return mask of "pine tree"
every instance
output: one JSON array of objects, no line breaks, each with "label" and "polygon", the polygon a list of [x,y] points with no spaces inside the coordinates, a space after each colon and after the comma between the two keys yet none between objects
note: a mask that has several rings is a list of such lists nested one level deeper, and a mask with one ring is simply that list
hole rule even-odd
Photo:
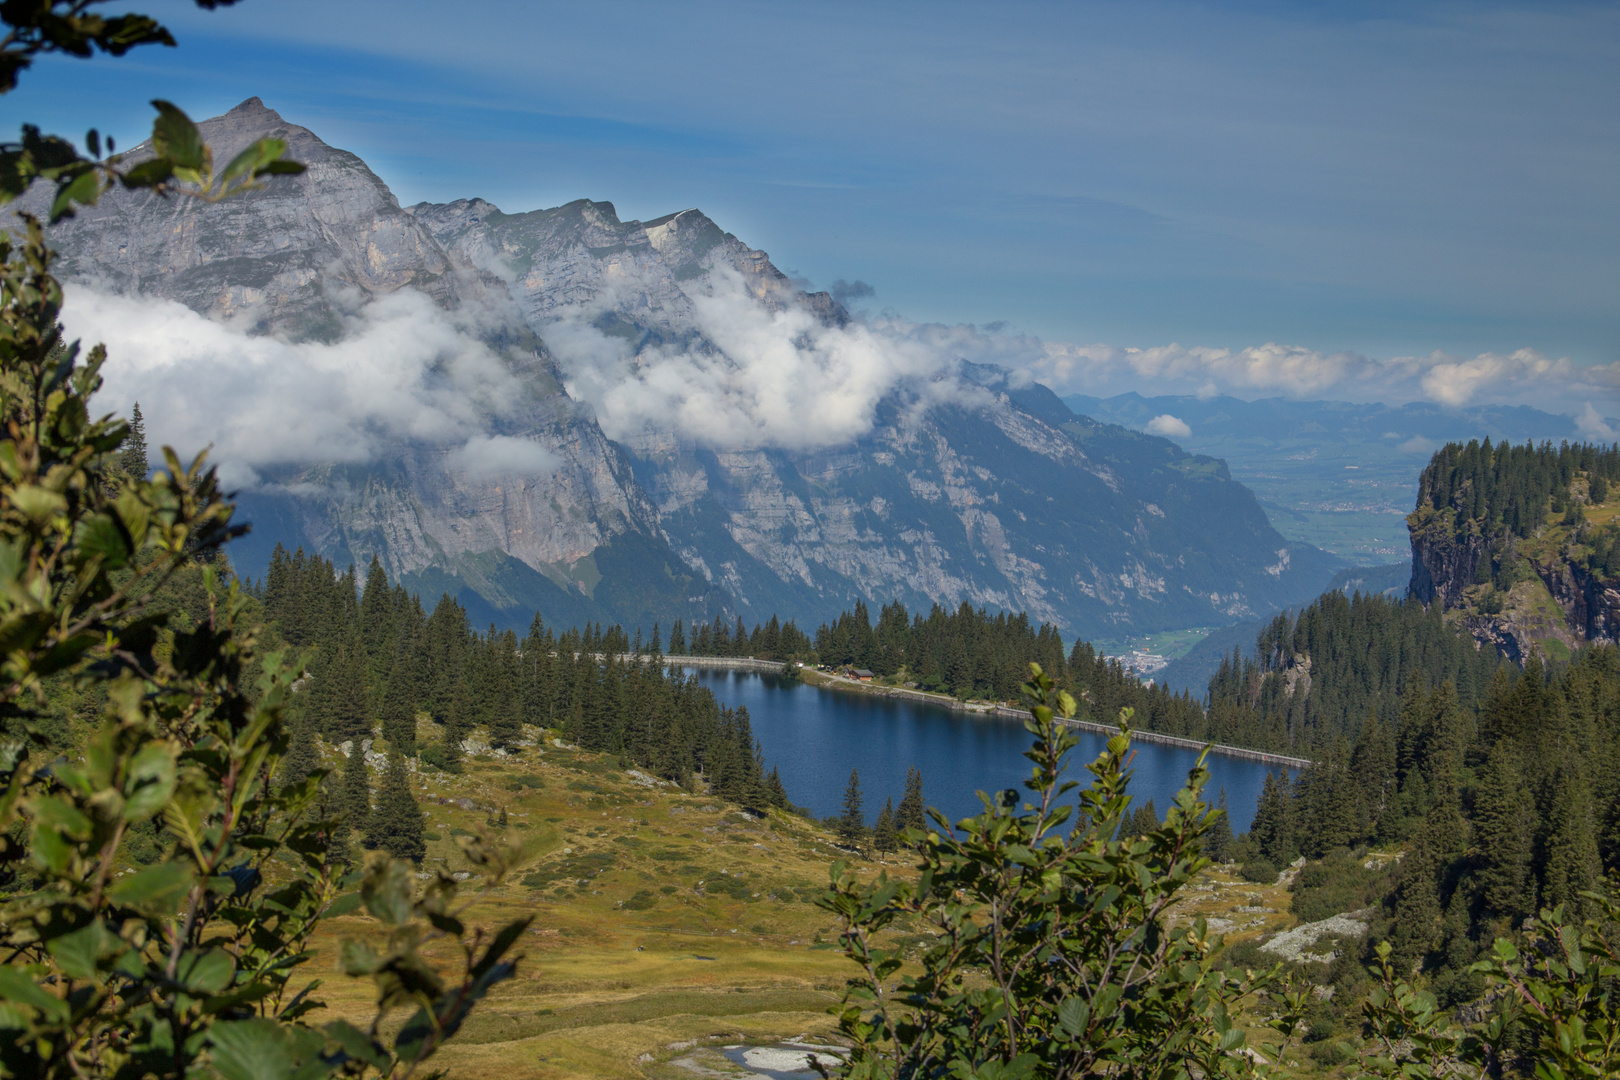
[{"label": "pine tree", "polygon": [[1293,862],[1295,850],[1292,801],[1289,797],[1286,778],[1279,778],[1278,774],[1268,772],[1265,777],[1261,794],[1249,834],[1263,856],[1275,865],[1281,867]]},{"label": "pine tree", "polygon": [[380,716],[383,737],[406,754],[414,755],[416,751],[416,726],[415,703],[410,691],[412,681],[409,675],[408,662],[402,655],[396,653],[383,691]]},{"label": "pine tree", "polygon": [[1233,838],[1232,830],[1230,825],[1227,795],[1223,786],[1220,790],[1217,809],[1218,815],[1213,822],[1204,844],[1205,855],[1217,862],[1227,861]]},{"label": "pine tree", "polygon": [[783,809],[788,809],[790,804],[787,794],[776,767],[774,765],[766,781],[767,796],[771,805]]},{"label": "pine tree", "polygon": [[858,774],[858,770],[852,769],[842,804],[842,811],[837,828],[839,838],[847,847],[858,848],[860,843],[867,836],[867,829],[863,801]]},{"label": "pine tree", "polygon": [[1602,877],[1602,867],[1599,859],[1590,786],[1578,768],[1566,767],[1559,770],[1554,779],[1555,798],[1551,810],[1547,843],[1544,889],[1544,904],[1550,906],[1564,905],[1573,915],[1580,918],[1586,905],[1580,894],[1593,889]]},{"label": "pine tree", "polygon": [[426,854],[423,815],[411,791],[403,755],[394,749],[389,755],[388,766],[378,796],[377,805],[370,817],[367,830],[368,846],[384,850],[394,857],[420,863]]},{"label": "pine tree", "polygon": [[898,830],[926,830],[927,822],[922,790],[922,776],[919,768],[912,766],[908,771],[903,797],[895,816],[895,823]]},{"label": "pine tree", "polygon": [[139,403],[135,402],[129,423],[129,431],[123,443],[119,458],[120,465],[125,474],[135,479],[145,479],[149,470],[148,448],[145,435],[144,422]]},{"label": "pine tree", "polygon": [[1513,918],[1536,910],[1533,869],[1536,807],[1519,768],[1518,754],[1505,739],[1491,749],[1484,764],[1474,802],[1474,844],[1477,866],[1474,880],[1487,911]]},{"label": "pine tree", "polygon": [[292,726],[291,741],[288,752],[281,765],[279,780],[283,785],[300,783],[321,764],[313,725],[306,714],[298,717]]},{"label": "pine tree", "polygon": [[1443,910],[1440,893],[1439,878],[1445,855],[1438,848],[1434,830],[1427,825],[1420,832],[1414,846],[1401,862],[1397,884],[1392,946],[1397,960],[1407,971],[1418,967],[1439,945]]},{"label": "pine tree", "polygon": [[880,853],[886,855],[896,850],[898,841],[895,825],[895,814],[891,798],[889,798],[880,812],[873,829],[873,847]]},{"label": "pine tree", "polygon": [[344,766],[341,789],[338,799],[338,806],[341,817],[337,839],[339,844],[345,844],[353,837],[364,835],[369,831],[371,811],[371,790],[364,749],[359,741],[354,740]]}]

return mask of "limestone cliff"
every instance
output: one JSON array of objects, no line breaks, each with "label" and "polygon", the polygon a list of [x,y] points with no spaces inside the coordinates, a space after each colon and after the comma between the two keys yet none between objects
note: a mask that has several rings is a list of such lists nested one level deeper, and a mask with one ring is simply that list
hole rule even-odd
[{"label": "limestone cliff", "polygon": [[484,425],[491,434],[538,444],[554,464],[542,469],[472,472],[432,441],[402,439],[366,463],[268,470],[265,484],[241,497],[256,532],[235,551],[246,573],[259,574],[273,542],[301,543],[341,562],[379,556],[389,570],[433,599],[442,588],[476,606],[475,617],[525,624],[536,608],[554,621],[790,616],[814,622],[861,599],[1012,608],[1083,634],[1178,628],[1251,616],[1315,594],[1333,566],[1317,549],[1286,543],[1220,461],[1186,454],[1167,441],[1076,416],[1044,388],[1012,385],[1004,372],[958,363],[931,376],[961,390],[931,404],[897,391],[875,404],[869,426],[846,439],[800,448],[707,440],[656,422],[610,434],[567,383],[581,371],[560,364],[545,342],[582,328],[620,347],[631,368],[658,350],[710,357],[721,352],[697,310],[717,280],[736,281],[756,309],[844,329],[850,316],[825,293],[803,293],[769,261],[694,208],[646,222],[619,220],[612,203],[587,201],[511,215],[478,198],[403,208],[366,164],[252,100],[200,127],[221,155],[266,134],[285,139],[308,171],[241,200],[213,206],[120,191],[52,232],[67,277],[111,291],[176,300],[198,312],[290,340],[339,340],[367,301],[404,289],[421,290],[498,352],[523,389]]},{"label": "limestone cliff", "polygon": [[1513,513],[1519,527],[1483,506],[1475,491],[1486,483],[1478,476],[1448,479],[1437,465],[1454,449],[1448,446],[1423,473],[1416,510],[1407,518],[1412,548],[1411,595],[1427,604],[1435,603],[1470,631],[1478,642],[1518,662],[1535,653],[1562,659],[1586,643],[1620,641],[1620,578],[1610,554],[1620,540],[1620,499],[1607,498],[1607,484],[1594,485],[1577,466],[1568,482],[1561,475],[1550,494],[1537,493]]}]

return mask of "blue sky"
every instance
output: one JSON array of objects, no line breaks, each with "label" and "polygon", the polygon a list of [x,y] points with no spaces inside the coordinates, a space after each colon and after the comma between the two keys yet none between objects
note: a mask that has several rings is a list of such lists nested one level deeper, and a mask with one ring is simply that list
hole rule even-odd
[{"label": "blue sky", "polygon": [[252,95],[369,162],[405,203],[480,195],[513,212],[590,196],[644,219],[693,205],[819,287],[843,277],[873,284],[872,304],[917,320],[1007,324],[1046,340],[1142,349],[1172,344],[1235,350],[1273,342],[1319,353],[1348,351],[1372,357],[1535,353],[1587,365],[1620,362],[1620,10],[1612,5],[1173,3],[457,3],[251,0],[211,14],[177,2],[136,5],[168,21],[182,43],[116,60],[42,62],[0,106],[0,128],[28,119],[69,135],[95,125],[133,145],[150,125],[146,99],[167,96],[201,119]]}]

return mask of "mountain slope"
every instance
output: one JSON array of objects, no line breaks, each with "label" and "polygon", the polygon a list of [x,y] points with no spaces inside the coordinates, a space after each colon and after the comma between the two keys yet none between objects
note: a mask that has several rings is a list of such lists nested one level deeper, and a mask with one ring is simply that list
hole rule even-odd
[{"label": "mountain slope", "polygon": [[[259,574],[273,543],[302,544],[340,562],[380,557],[392,576],[426,592],[458,593],[479,618],[525,625],[534,609],[554,621],[793,616],[805,622],[833,615],[856,600],[1016,608],[1084,635],[1122,626],[1145,631],[1253,616],[1314,594],[1332,570],[1329,556],[1278,536],[1249,492],[1217,460],[1188,455],[1167,441],[1076,416],[1049,392],[854,323],[828,295],[800,293],[768,260],[694,209],[647,222],[620,221],[611,204],[586,201],[515,215],[476,199],[403,208],[363,162],[252,100],[201,127],[223,152],[264,134],[285,138],[310,170],[237,202],[211,206],[120,192],[52,232],[65,272],[87,289],[173,301],[252,333],[350,346],[377,307],[417,290],[496,362],[489,386],[459,389],[454,436],[394,427],[363,460],[305,447],[297,460],[261,462],[241,503],[258,531],[235,555],[246,573]],[[458,376],[454,355],[418,375],[438,393]]]}]

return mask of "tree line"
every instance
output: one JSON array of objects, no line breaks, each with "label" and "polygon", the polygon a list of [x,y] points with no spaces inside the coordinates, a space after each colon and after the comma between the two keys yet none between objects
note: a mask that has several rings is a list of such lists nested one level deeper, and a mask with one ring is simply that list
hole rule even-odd
[{"label": "tree line", "polygon": [[[553,728],[584,749],[615,754],[624,762],[690,788],[700,783],[717,796],[754,809],[790,805],[776,769],[766,771],[746,708],[723,707],[708,689],[651,659],[639,657],[622,628],[589,625],[555,634],[537,615],[524,638],[509,630],[475,631],[458,601],[444,595],[428,614],[418,598],[390,580],[377,559],[371,562],[362,588],[352,567],[341,572],[325,558],[276,546],[264,579],[250,588],[263,604],[267,625],[289,644],[313,651],[309,674],[292,703],[289,770],[312,770],[318,758],[316,736],[345,747],[350,761],[342,782],[351,821],[374,842],[397,831],[396,815],[369,817],[363,754],[375,731],[395,757],[412,757],[446,771],[459,771],[466,743],[476,727],[485,730],[492,748],[509,748],[522,740],[525,725]],[[408,839],[397,855],[421,857]]]}]

